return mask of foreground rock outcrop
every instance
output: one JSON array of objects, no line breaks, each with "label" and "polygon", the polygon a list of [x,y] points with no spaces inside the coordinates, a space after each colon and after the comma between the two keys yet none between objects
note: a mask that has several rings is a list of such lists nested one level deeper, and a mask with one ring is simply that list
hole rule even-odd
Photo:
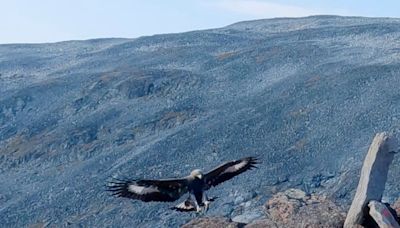
[{"label": "foreground rock outcrop", "polygon": [[359,181],[356,192],[349,210],[348,211],[343,228],[352,228],[360,224],[367,227],[392,227],[390,228],[400,227],[396,220],[397,218],[395,211],[382,202],[382,198],[385,188],[390,165],[391,164],[395,154],[399,149],[397,139],[386,132],[376,134],[365,157]]},{"label": "foreground rock outcrop", "polygon": [[311,195],[306,195],[303,191],[296,189],[290,189],[284,192],[278,193],[271,198],[265,205],[266,211],[272,221],[276,223],[278,227],[342,227],[346,214],[342,209],[326,197],[313,194]]},{"label": "foreground rock outcrop", "polygon": [[[263,227],[278,228],[282,227],[289,228],[305,227],[310,228],[329,227],[336,228],[343,227],[346,216],[346,211],[325,196],[316,194],[307,195],[304,191],[297,189],[289,189],[283,192],[279,192],[274,195],[265,203],[264,208],[265,215],[260,219],[246,223],[235,222],[228,218],[220,217],[205,217],[193,219],[193,220],[181,227],[188,228],[213,228],[228,227],[235,228],[239,227],[252,228],[265,228]],[[386,205],[396,211],[397,215],[400,215],[400,198],[391,205]],[[397,221],[400,222],[400,217],[397,216]]]},{"label": "foreground rock outcrop", "polygon": [[248,228],[269,227],[307,227],[311,228],[328,227],[343,227],[346,214],[340,207],[326,197],[314,194],[308,195],[304,192],[298,189],[289,189],[283,192],[280,192],[272,196],[265,204],[265,217],[247,224],[236,223],[224,218],[203,218],[195,219],[183,226],[187,228],[192,227],[244,227]]}]

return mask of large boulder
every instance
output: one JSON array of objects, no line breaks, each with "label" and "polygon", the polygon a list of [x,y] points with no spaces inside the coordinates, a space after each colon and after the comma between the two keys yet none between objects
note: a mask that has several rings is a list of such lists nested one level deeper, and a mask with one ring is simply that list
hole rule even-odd
[{"label": "large boulder", "polygon": [[271,220],[276,223],[278,227],[342,227],[345,219],[345,212],[330,200],[323,196],[313,195],[308,195],[302,191],[297,189],[289,189],[289,190],[275,194],[265,205],[266,213]]}]

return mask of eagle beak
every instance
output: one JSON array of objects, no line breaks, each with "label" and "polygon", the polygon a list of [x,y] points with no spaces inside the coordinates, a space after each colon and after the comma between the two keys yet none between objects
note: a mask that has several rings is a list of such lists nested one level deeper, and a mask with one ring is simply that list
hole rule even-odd
[{"label": "eagle beak", "polygon": [[200,179],[202,179],[203,175],[202,174],[198,174],[197,177]]}]

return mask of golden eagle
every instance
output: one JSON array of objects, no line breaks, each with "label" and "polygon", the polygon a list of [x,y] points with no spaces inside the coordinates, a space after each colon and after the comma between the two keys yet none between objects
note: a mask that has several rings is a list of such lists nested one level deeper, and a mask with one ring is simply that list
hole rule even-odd
[{"label": "golden eagle", "polygon": [[[170,202],[178,200],[184,193],[189,193],[188,199],[172,208],[179,211],[193,211],[200,212],[204,206],[207,211],[209,203],[213,201],[216,198],[208,198],[205,192],[207,190],[246,171],[256,167],[255,165],[259,163],[257,159],[253,157],[247,157],[241,159],[227,162],[213,169],[207,173],[203,174],[201,170],[197,169],[193,170],[189,176],[181,178],[153,180],[121,180],[115,179],[109,182],[107,186],[107,190],[112,192],[112,194],[118,197],[123,197],[140,200],[145,202],[152,201]],[[190,195],[193,195],[195,199],[193,201]]]}]

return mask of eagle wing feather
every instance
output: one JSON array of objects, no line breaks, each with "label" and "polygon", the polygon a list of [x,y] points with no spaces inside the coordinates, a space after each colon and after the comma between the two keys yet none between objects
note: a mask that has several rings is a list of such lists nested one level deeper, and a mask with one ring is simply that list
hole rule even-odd
[{"label": "eagle wing feather", "polygon": [[178,179],[144,180],[122,180],[114,179],[108,183],[107,188],[108,191],[112,192],[112,194],[118,197],[123,197],[140,200],[145,202],[152,201],[157,201],[170,202],[174,201],[178,199],[184,194],[188,191],[188,180],[184,178]]},{"label": "eagle wing feather", "polygon": [[206,184],[206,189],[208,189],[219,184],[236,176],[246,171],[257,167],[254,165],[259,164],[259,163],[258,159],[254,157],[248,157],[228,162],[222,164],[204,175]]}]

